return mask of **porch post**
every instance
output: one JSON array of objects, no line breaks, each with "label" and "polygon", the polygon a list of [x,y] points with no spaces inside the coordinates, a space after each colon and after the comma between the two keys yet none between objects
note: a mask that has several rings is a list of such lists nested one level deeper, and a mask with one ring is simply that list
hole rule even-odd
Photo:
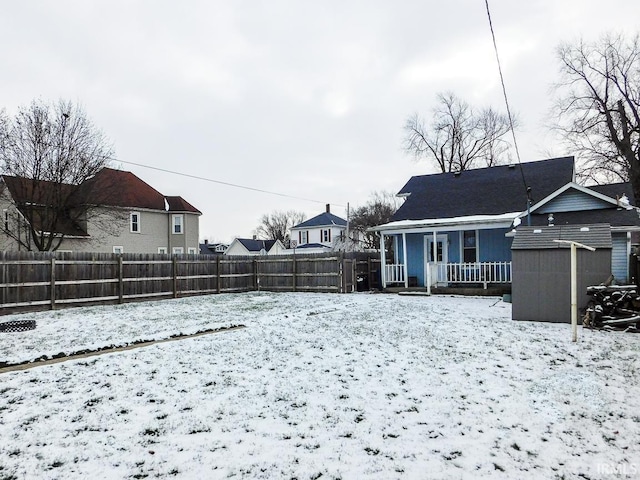
[{"label": "porch post", "polygon": [[438,281],[438,268],[437,247],[437,233],[434,229],[433,234],[433,238],[432,247],[433,251],[434,265],[436,272],[435,277],[436,275],[436,284]]},{"label": "porch post", "polygon": [[404,232],[402,233],[403,247],[403,260],[404,280],[405,288],[408,288],[408,273],[407,258],[407,254],[406,233]]},{"label": "porch post", "polygon": [[386,289],[386,259],[385,246],[384,233],[380,232],[380,241],[381,263],[381,273],[380,271],[381,277],[382,289]]}]

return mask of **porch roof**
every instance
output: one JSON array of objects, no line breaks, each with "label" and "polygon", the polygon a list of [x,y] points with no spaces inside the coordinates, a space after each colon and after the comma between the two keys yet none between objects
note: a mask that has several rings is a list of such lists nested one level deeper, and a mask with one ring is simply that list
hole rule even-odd
[{"label": "porch roof", "polygon": [[496,215],[477,215],[447,218],[412,220],[403,220],[395,221],[373,227],[367,230],[388,233],[396,233],[406,232],[410,230],[416,232],[423,231],[428,232],[440,230],[463,230],[471,228],[506,228],[510,226],[515,218],[519,216],[522,212],[510,212]]}]

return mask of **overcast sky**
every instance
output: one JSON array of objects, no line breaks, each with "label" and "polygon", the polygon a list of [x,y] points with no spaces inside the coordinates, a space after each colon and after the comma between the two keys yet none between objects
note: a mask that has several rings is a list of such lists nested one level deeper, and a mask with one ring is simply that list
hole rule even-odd
[{"label": "overcast sky", "polygon": [[[2,0],[0,20],[0,106],[10,114],[37,97],[47,101],[65,99],[80,103],[90,118],[112,140],[118,160],[112,166],[131,171],[165,195],[180,195],[203,212],[200,222],[200,239],[229,242],[237,236],[250,238],[262,215],[277,210],[299,210],[313,217],[331,203],[332,212],[345,218],[347,202],[352,208],[365,203],[373,191],[398,191],[412,175],[436,172],[430,164],[416,163],[402,151],[403,123],[415,111],[429,118],[437,93],[450,91],[474,105],[505,109],[484,0],[366,0],[172,1]],[[608,31],[634,32],[640,29],[640,0],[490,0],[490,7],[510,103],[522,122],[517,137],[523,162],[567,154],[545,129],[545,117],[550,105],[550,85],[559,78],[555,50],[560,42],[580,38],[593,39]],[[260,193],[141,167],[129,162],[279,193],[285,196]]]}]

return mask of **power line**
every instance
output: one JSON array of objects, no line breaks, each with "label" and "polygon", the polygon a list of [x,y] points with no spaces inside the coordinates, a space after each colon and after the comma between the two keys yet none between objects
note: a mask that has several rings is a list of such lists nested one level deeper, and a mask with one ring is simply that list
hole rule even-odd
[{"label": "power line", "polygon": [[493,42],[494,49],[498,67],[501,84],[509,123],[512,134],[513,141],[517,159],[520,169],[523,183],[526,191],[527,191],[528,202],[529,204],[529,193],[530,191],[527,185],[523,170],[514,128],[513,121],[507,94],[500,60],[498,52],[497,45],[490,12],[489,4],[489,0],[485,0],[487,15]]},{"label": "power line", "polygon": [[[138,163],[119,159],[111,157],[110,160],[132,165],[172,174],[195,179],[227,186],[237,188],[283,197],[315,203],[324,204],[325,202],[317,200],[271,191],[223,181],[208,178],[204,177],[170,170]],[[330,204],[332,205],[346,208],[345,205],[337,204]]]}]

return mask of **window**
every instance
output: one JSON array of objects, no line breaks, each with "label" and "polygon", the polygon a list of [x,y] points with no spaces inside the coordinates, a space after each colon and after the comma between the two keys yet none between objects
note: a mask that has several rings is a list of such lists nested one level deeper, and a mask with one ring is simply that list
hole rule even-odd
[{"label": "window", "polygon": [[321,232],[321,242],[326,242],[324,243],[331,242],[331,229],[322,229]]},{"label": "window", "polygon": [[130,215],[130,231],[133,233],[140,233],[140,213],[138,212],[131,212]]},{"label": "window", "polygon": [[184,252],[184,248],[182,247],[173,247],[173,254],[183,254]]},{"label": "window", "polygon": [[158,254],[167,254],[167,247],[158,247]]},{"label": "window", "polygon": [[308,231],[299,231],[299,243],[300,245],[308,243]]},{"label": "window", "polygon": [[124,251],[123,246],[113,246],[113,253],[116,254],[122,254]]},{"label": "window", "polygon": [[463,231],[463,262],[477,262],[477,252],[476,231]]},{"label": "window", "polygon": [[8,231],[9,229],[9,214],[7,209],[4,209],[4,229]]},{"label": "window", "polygon": [[176,234],[183,234],[183,215],[174,215],[172,216],[173,228],[173,233]]},{"label": "window", "polygon": [[192,247],[189,247],[188,250],[188,254],[195,254],[197,253],[197,249]]}]

